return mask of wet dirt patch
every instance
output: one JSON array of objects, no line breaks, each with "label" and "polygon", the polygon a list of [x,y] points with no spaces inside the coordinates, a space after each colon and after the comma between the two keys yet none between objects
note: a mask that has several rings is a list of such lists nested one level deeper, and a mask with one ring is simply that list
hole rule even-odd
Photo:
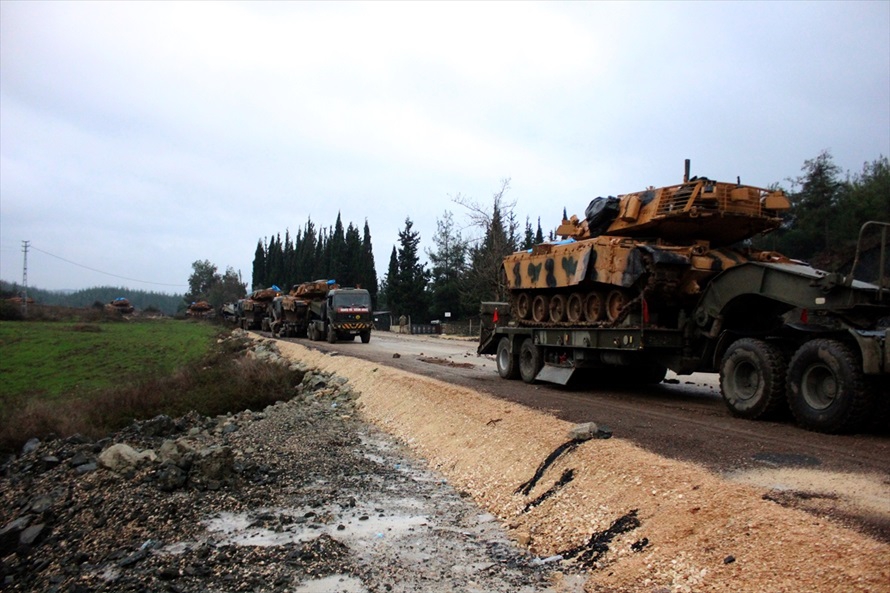
[{"label": "wet dirt patch", "polygon": [[425,363],[433,364],[456,368],[463,368],[470,369],[475,368],[476,365],[469,363],[460,363],[437,357],[419,357],[418,360]]}]

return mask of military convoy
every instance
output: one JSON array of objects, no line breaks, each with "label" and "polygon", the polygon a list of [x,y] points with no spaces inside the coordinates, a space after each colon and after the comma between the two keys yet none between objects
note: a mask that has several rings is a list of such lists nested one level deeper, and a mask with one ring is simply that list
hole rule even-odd
[{"label": "military convoy", "polygon": [[371,298],[366,289],[341,287],[333,280],[324,279],[295,285],[285,296],[277,286],[251,293],[249,297],[238,302],[236,312],[243,329],[261,329],[271,332],[273,336],[296,337],[307,337],[312,340],[326,339],[331,343],[341,340],[354,340],[358,335],[363,343],[369,343],[373,326]]},{"label": "military convoy", "polygon": [[592,200],[582,221],[575,217],[563,221],[557,232],[563,239],[507,256],[502,263],[510,302],[482,304],[483,325],[478,352],[495,354],[501,378],[564,383],[586,368],[595,382],[611,378],[624,382],[661,383],[668,368],[678,373],[719,372],[722,397],[733,414],[750,419],[772,417],[789,408],[800,425],[813,430],[839,432],[855,430],[867,420],[879,393],[887,393],[890,370],[890,295],[886,275],[886,223],[866,223],[882,228],[880,272],[875,284],[854,280],[856,263],[848,275],[830,274],[774,252],[754,250],[743,245],[744,240],[777,228],[790,203],[781,191],[690,177],[688,160],[682,184]]}]

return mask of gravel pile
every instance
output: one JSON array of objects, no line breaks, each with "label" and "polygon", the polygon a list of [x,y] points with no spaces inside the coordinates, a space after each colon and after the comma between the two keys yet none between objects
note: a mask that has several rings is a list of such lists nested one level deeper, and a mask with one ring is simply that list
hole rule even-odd
[{"label": "gravel pile", "polygon": [[194,414],[175,419],[162,416],[135,424],[109,438],[94,443],[80,437],[27,444],[22,453],[0,465],[0,579],[4,591],[162,591],[185,592],[225,591],[352,592],[452,591],[519,592],[580,590],[579,577],[552,572],[553,564],[513,547],[492,515],[482,512],[441,478],[410,458],[401,446],[357,417],[356,394],[344,378],[282,360],[273,341],[260,341],[249,355],[292,366],[304,376],[299,388],[272,407],[214,418]]}]

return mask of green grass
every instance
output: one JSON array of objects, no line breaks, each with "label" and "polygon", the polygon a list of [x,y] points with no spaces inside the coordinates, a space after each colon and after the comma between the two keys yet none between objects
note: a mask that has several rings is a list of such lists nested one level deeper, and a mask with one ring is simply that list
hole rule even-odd
[{"label": "green grass", "polygon": [[230,328],[203,322],[157,320],[132,322],[0,322],[0,453],[16,453],[29,438],[66,437],[77,434],[98,440],[133,422],[164,414],[177,418],[193,410],[208,417],[248,409],[259,409],[290,396],[303,377],[303,372],[289,370],[287,366],[267,363],[242,356],[251,341],[247,338],[218,342],[217,336],[230,334]]},{"label": "green grass", "polygon": [[51,399],[82,395],[149,377],[166,375],[207,355],[214,344],[219,328],[209,324],[169,320],[154,320],[126,323],[0,322],[0,411],[7,402],[23,397]]}]

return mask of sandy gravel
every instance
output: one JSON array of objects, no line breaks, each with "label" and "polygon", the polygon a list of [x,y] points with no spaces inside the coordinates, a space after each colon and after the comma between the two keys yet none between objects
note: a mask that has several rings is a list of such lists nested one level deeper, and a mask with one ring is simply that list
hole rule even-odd
[{"label": "sandy gravel", "polygon": [[[278,342],[282,354],[345,377],[360,394],[364,417],[410,446],[435,469],[508,527],[515,540],[541,558],[576,551],[572,562],[587,561],[590,571],[585,590],[595,592],[769,591],[870,592],[890,591],[890,546],[801,511],[786,508],[769,499],[761,477],[746,484],[726,480],[694,465],[662,458],[619,438],[588,441],[557,458],[527,495],[515,492],[553,451],[568,440],[569,423],[467,389],[349,357],[326,355],[294,343]],[[873,504],[883,511],[888,503],[877,490]]]}]

